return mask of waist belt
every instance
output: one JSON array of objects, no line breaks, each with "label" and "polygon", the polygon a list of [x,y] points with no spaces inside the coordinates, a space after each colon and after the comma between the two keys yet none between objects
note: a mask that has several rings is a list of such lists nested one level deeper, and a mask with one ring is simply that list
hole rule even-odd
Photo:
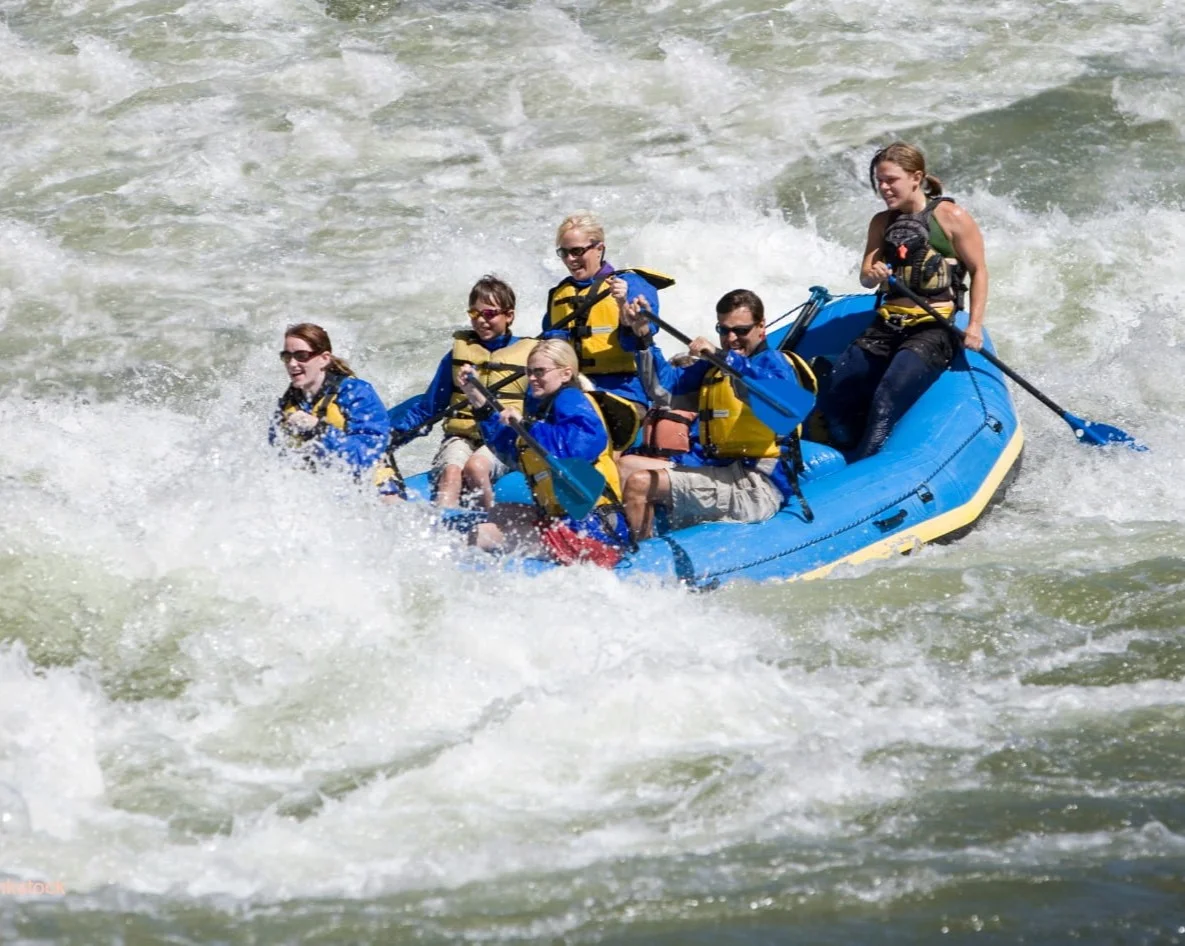
[{"label": "waist belt", "polygon": [[[915,306],[902,306],[885,304],[878,308],[877,313],[884,322],[895,329],[903,329],[927,322],[936,321],[932,315],[923,308]],[[947,321],[952,321],[954,313],[953,305],[947,303],[933,307],[940,317]]]}]

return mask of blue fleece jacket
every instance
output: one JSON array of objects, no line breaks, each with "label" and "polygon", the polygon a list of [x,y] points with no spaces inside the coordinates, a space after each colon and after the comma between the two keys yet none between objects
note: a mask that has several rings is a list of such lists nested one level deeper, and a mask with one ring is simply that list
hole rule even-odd
[{"label": "blue fleece jacket", "polygon": [[[549,402],[541,403],[528,392],[525,403],[527,430],[544,450],[557,459],[582,459],[593,464],[609,446],[608,435],[603,422],[587,395],[576,387],[568,386],[560,389]],[[517,432],[494,415],[480,423],[485,443],[504,461],[511,464],[517,463]],[[574,520],[569,516],[560,517],[575,529],[616,545],[628,543],[628,533],[623,517],[619,517],[615,531],[611,534],[606,531],[604,522],[595,512],[580,520]]]},{"label": "blue fleece jacket", "polygon": [[[344,431],[324,423],[318,426],[306,447],[314,458],[340,457],[357,471],[368,470],[383,456],[389,440],[390,426],[386,409],[374,388],[366,381],[351,376],[342,378],[330,400],[342,414],[346,425]],[[278,408],[269,430],[269,443],[274,444],[285,436],[280,427],[282,412]],[[297,408],[311,413],[318,396],[311,399],[298,392]]]},{"label": "blue fleece jacket", "polygon": [[[751,378],[757,382],[791,383],[799,387],[798,378],[794,368],[785,355],[770,348],[763,341],[750,358],[738,352],[729,350],[724,361],[744,378]],[[655,358],[655,369],[658,382],[673,396],[698,393],[706,375],[714,368],[709,362],[701,359],[686,367],[673,366],[660,356]],[[783,464],[779,463],[769,477],[786,498],[791,494],[791,487]],[[706,457],[698,461],[679,465],[691,466],[702,465],[726,466],[738,461],[734,459]],[[754,467],[757,461],[749,459],[739,461],[749,468]],[[747,404],[750,397],[745,391],[741,397]]]}]

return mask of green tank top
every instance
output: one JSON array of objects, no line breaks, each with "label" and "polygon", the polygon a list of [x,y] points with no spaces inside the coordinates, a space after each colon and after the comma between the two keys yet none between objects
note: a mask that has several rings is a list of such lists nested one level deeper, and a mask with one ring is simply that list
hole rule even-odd
[{"label": "green tank top", "polygon": [[944,257],[951,258],[957,257],[949,237],[938,222],[936,214],[931,214],[929,225],[929,242],[933,249]]}]

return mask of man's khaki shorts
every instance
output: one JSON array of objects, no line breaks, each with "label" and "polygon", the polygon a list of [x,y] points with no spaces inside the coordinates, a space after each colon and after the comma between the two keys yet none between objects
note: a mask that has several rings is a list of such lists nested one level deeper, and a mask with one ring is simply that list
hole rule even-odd
[{"label": "man's khaki shorts", "polygon": [[783,496],[770,479],[758,471],[745,469],[741,462],[737,461],[727,466],[675,467],[668,471],[671,488],[670,527],[674,529],[705,521],[761,522],[772,517],[783,505]]}]

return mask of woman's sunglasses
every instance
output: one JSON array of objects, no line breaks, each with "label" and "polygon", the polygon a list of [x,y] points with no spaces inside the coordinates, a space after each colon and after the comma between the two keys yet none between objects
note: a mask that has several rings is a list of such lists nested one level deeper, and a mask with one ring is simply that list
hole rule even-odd
[{"label": "woman's sunglasses", "polygon": [[304,364],[321,353],[306,350],[292,351],[285,350],[278,353],[282,362],[286,365],[293,360],[300,364]]},{"label": "woman's sunglasses", "polygon": [[555,251],[556,255],[561,259],[580,259],[591,250],[601,245],[599,240],[583,247],[557,247]]}]

